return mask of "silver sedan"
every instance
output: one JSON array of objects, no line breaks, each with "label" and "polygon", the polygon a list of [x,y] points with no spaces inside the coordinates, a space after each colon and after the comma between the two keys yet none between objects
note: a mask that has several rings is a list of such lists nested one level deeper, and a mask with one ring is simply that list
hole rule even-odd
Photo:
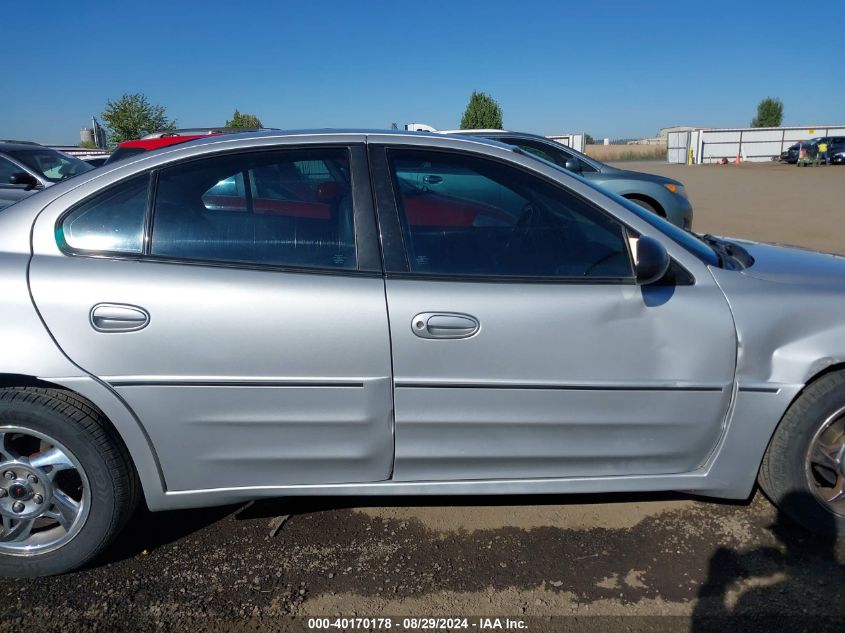
[{"label": "silver sedan", "polygon": [[504,494],[674,490],[734,499],[748,498],[758,480],[767,495],[798,521],[822,533],[845,531],[845,258],[798,249],[694,235],[570,172],[493,141],[416,133],[319,131],[254,133],[208,138],[142,155],[55,185],[0,212],[0,574],[56,574],[83,564],[104,549],[141,502],[154,511],[294,495]]}]

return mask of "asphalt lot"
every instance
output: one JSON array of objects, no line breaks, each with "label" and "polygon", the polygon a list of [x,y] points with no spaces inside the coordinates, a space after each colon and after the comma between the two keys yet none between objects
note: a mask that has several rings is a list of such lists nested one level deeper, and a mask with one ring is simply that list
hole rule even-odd
[{"label": "asphalt lot", "polygon": [[[525,619],[530,630],[840,630],[845,606],[845,544],[812,537],[782,518],[759,492],[748,502],[729,503],[695,499],[679,494],[520,498],[334,499],[264,502],[241,509],[235,507],[141,515],[105,555],[82,571],[47,579],[0,580],[0,631],[227,630],[305,630],[308,616],[508,616]],[[686,167],[654,163],[625,163],[620,166],[672,176],[686,183],[695,208],[695,230],[845,252],[845,232],[839,216],[845,211],[845,167],[799,169],[793,166],[767,165]],[[270,535],[276,517],[290,515],[274,537]]]}]

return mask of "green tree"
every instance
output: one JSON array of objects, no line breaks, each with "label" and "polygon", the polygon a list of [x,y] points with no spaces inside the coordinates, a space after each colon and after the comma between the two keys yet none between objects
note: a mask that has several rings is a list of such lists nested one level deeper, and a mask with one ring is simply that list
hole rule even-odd
[{"label": "green tree", "polygon": [[585,134],[585,141],[584,139],[585,144],[595,144],[595,141],[593,137],[589,134]]},{"label": "green tree", "polygon": [[758,104],[757,111],[757,115],[751,122],[751,127],[777,127],[781,125],[783,116],[783,105],[779,98],[766,97]]},{"label": "green tree", "polygon": [[78,147],[88,149],[98,149],[97,144],[92,141],[83,141],[78,144]]},{"label": "green tree", "polygon": [[503,129],[503,120],[502,111],[498,103],[491,97],[484,92],[474,91],[473,92],[460,123],[460,129]]},{"label": "green tree", "polygon": [[175,121],[167,118],[165,108],[159,105],[151,104],[145,95],[140,93],[130,94],[126,93],[115,101],[109,100],[101,116],[108,129],[109,144],[113,146],[121,142],[139,138],[148,133],[175,129]]},{"label": "green tree", "polygon": [[226,128],[262,128],[263,126],[259,118],[255,114],[242,113],[235,109],[232,119],[226,121]]}]

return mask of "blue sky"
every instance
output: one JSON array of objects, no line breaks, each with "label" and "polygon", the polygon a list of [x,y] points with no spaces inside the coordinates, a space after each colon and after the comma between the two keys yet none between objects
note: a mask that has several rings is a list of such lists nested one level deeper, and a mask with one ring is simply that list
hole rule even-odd
[{"label": "blue sky", "polygon": [[[102,111],[107,100],[128,92],[143,92],[183,126],[222,125],[235,109],[258,114],[265,125],[286,128],[319,127],[387,127],[392,123],[425,122],[441,129],[456,127],[472,89],[485,90],[501,103],[507,128],[547,134],[582,131],[612,138],[653,135],[666,125],[747,126],[760,99],[771,94],[785,101],[785,125],[845,124],[845,71],[841,35],[827,41],[817,30],[845,23],[845,2],[641,1],[459,1],[395,2],[176,0],[75,2],[46,2],[20,10],[32,18],[16,19],[3,30],[0,46],[6,69],[0,90],[0,138],[23,138],[50,143],[78,143],[79,129]],[[816,46],[815,56],[798,52]]]}]

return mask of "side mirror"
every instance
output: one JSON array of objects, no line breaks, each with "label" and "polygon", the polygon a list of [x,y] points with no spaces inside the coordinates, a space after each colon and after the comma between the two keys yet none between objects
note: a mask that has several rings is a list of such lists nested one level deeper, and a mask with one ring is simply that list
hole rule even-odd
[{"label": "side mirror", "polygon": [[582,170],[581,164],[579,159],[573,157],[566,160],[565,164],[565,168],[570,171],[577,173],[580,173]]},{"label": "side mirror", "polygon": [[31,174],[24,172],[16,172],[11,175],[9,179],[10,184],[17,185],[25,185],[29,188],[36,188],[39,184],[38,180]]},{"label": "side mirror", "polygon": [[645,236],[640,236],[636,243],[636,261],[635,268],[637,285],[647,285],[660,280],[668,271],[671,261],[668,253],[663,245],[655,239]]}]

